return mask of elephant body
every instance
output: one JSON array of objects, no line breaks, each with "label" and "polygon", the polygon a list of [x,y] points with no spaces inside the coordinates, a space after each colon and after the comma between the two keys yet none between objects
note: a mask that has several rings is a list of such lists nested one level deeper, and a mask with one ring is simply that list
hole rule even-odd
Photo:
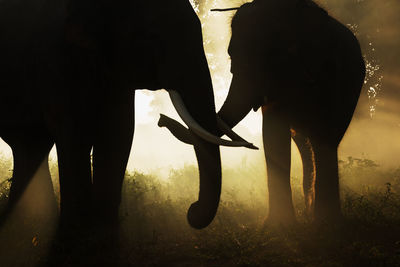
[{"label": "elephant body", "polygon": [[304,192],[308,209],[312,209],[315,201],[315,219],[338,218],[340,213],[337,148],[352,118],[365,77],[365,66],[358,41],[352,32],[311,1],[305,0],[266,1],[256,0],[240,7],[232,21],[232,36],[228,51],[232,59],[231,71],[233,76],[230,90],[226,100],[218,114],[230,127],[235,126],[252,108],[257,109],[262,106],[263,118],[263,139],[267,166],[270,207],[269,217],[271,221],[285,221],[294,219],[294,215],[290,185],[290,141],[292,137],[299,149],[303,163]]},{"label": "elephant body", "polygon": [[[214,135],[218,133],[211,79],[203,48],[201,24],[188,0],[163,1],[159,0],[150,3],[143,1],[57,1],[43,0],[33,16],[27,8],[20,19],[21,26],[13,20],[12,15],[0,18],[2,30],[7,24],[12,26],[10,32],[28,34],[1,48],[3,56],[12,53],[20,55],[19,47],[24,51],[22,62],[14,62],[15,58],[1,63],[1,70],[7,69],[12,64],[16,65],[11,76],[2,76],[1,94],[15,101],[3,110],[10,123],[0,129],[0,133],[13,150],[15,162],[16,143],[26,139],[25,149],[34,146],[40,148],[34,156],[21,150],[21,155],[36,169],[38,165],[34,158],[46,159],[52,144],[56,145],[58,158],[61,201],[61,222],[79,224],[93,215],[99,220],[116,222],[121,195],[121,189],[134,133],[134,90],[145,88],[155,90],[162,88],[178,92],[189,113],[204,128]],[[221,165],[218,145],[209,143],[194,134],[192,138],[198,141],[194,147],[198,161],[200,173],[200,187],[199,200],[190,207],[188,214],[189,223],[196,228],[206,227],[212,220],[218,207],[221,182]],[[20,196],[31,178],[31,173],[24,173],[20,179],[15,176],[20,166],[15,163],[13,186]],[[14,14],[20,9],[25,9],[20,2],[10,14]],[[91,150],[93,150],[93,174],[91,170]],[[36,141],[39,137],[45,140],[42,144]],[[23,129],[20,135],[15,134],[18,129]],[[29,116],[17,115],[26,112]],[[33,99],[27,95],[35,95]]]}]

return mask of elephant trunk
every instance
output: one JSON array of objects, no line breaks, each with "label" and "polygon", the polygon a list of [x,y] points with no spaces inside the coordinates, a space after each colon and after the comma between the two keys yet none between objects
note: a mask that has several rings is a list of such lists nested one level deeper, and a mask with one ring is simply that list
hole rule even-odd
[{"label": "elephant trunk", "polygon": [[221,188],[221,175],[219,154],[218,147],[214,144],[208,142],[191,130],[188,129],[178,122],[162,114],[158,123],[159,126],[168,128],[177,139],[185,143],[193,145],[195,150],[199,168],[200,178],[200,185],[199,200],[191,205],[188,212],[188,219],[189,223],[192,227],[200,229],[206,227],[213,219],[217,210]]},{"label": "elephant trunk", "polygon": [[[216,213],[219,201],[221,190],[221,170],[218,145],[233,146],[244,146],[253,149],[259,149],[245,140],[238,135],[224,122],[215,114],[210,115],[210,111],[204,113],[211,116],[205,125],[207,125],[212,133],[206,130],[192,117],[191,112],[185,107],[187,106],[178,92],[169,90],[171,100],[182,119],[188,125],[189,130],[178,122],[162,114],[158,123],[159,127],[167,127],[176,138],[185,143],[193,145],[195,150],[199,168],[200,178],[200,185],[199,200],[191,205],[188,212],[188,220],[191,226],[198,229],[206,227],[213,219]],[[226,140],[216,137],[214,133],[218,131],[219,129],[234,141]]]},{"label": "elephant trunk", "polygon": [[[219,145],[207,142],[196,134],[192,129],[189,130],[191,134],[199,168],[200,183],[198,200],[190,206],[187,216],[188,221],[191,226],[198,229],[204,228],[210,224],[214,218],[219,204],[221,189],[221,162]],[[207,62],[201,45],[203,40],[195,43],[199,45],[199,53],[194,54],[192,58],[192,63],[196,70],[188,69],[185,70],[179,84],[169,89],[173,89],[178,92],[182,102],[186,108],[188,113],[199,126],[212,135],[217,135],[218,131],[212,84]]]},{"label": "elephant trunk", "polygon": [[221,165],[219,148],[217,145],[211,144],[194,134],[193,136],[194,142],[194,147],[198,163],[200,180],[199,197],[197,201],[191,205],[188,211],[187,218],[190,225],[195,228],[201,229],[209,225],[215,217],[220,200],[221,188]]},{"label": "elephant trunk", "polygon": [[241,140],[233,133],[228,131],[227,129],[231,129],[235,126],[249,113],[253,106],[253,95],[252,88],[247,88],[250,83],[246,83],[244,79],[238,78],[234,73],[232,80],[229,92],[227,97],[224,103],[218,113],[219,124],[221,129],[225,129],[220,134],[225,134],[234,140]]},{"label": "elephant trunk", "polygon": [[[237,104],[237,100],[227,99],[219,116],[215,115],[214,99],[210,80],[209,86],[205,86],[189,93],[191,94],[169,90],[170,97],[178,113],[190,129],[185,128],[179,123],[171,119],[164,115],[160,116],[159,126],[168,128],[174,136],[183,142],[194,145],[196,155],[198,163],[200,178],[200,188],[198,201],[192,204],[188,212],[188,221],[191,226],[198,229],[204,228],[210,224],[216,214],[220,198],[221,188],[221,166],[219,149],[219,145],[234,146],[242,146],[254,149],[259,149],[245,140],[235,133],[228,124],[220,116],[225,117],[231,125],[233,120],[238,122],[248,113],[251,108],[250,103],[245,102],[241,109],[245,112],[237,113],[233,104]],[[216,137],[220,135],[225,134],[234,141],[229,141]]]}]

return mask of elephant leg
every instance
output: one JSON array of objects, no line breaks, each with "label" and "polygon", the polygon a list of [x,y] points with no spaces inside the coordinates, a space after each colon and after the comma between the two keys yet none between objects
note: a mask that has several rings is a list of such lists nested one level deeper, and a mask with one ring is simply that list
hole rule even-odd
[{"label": "elephant leg", "polygon": [[90,152],[93,146],[93,120],[97,115],[93,99],[99,94],[100,87],[93,85],[95,67],[91,54],[79,47],[69,44],[63,44],[57,42],[49,53],[44,57],[43,66],[39,73],[40,98],[47,127],[54,138],[57,151],[59,173],[60,195],[60,220],[61,228],[79,229],[90,222],[92,181]]},{"label": "elephant leg", "polygon": [[93,150],[93,203],[96,215],[102,221],[106,220],[112,223],[117,221],[118,217],[118,211],[121,200],[121,192],[126,169],[131,149],[134,132],[134,93],[128,90],[123,93],[111,95],[109,96],[100,116],[101,120],[98,122]]},{"label": "elephant leg", "polygon": [[268,185],[269,195],[269,214],[268,221],[272,223],[289,223],[295,220],[294,208],[293,207],[290,180],[291,146],[291,136],[289,124],[285,118],[279,111],[273,110],[266,111],[263,107],[263,137],[264,149],[267,166]]},{"label": "elephant leg", "polygon": [[90,156],[91,144],[88,140],[84,140],[76,133],[66,136],[65,140],[60,140],[56,141],[59,171],[60,189],[60,196],[61,200],[60,207],[60,217],[62,225],[71,226],[78,226],[82,223],[86,222],[89,218],[91,205],[91,189],[92,185],[91,178],[91,167]]},{"label": "elephant leg", "polygon": [[306,212],[308,216],[312,216],[313,211],[314,207],[315,197],[315,178],[316,174],[315,165],[315,157],[313,149],[310,140],[303,135],[296,132],[292,137],[296,144],[299,150],[302,161],[303,169],[303,190],[305,201]]},{"label": "elephant leg", "polygon": [[16,205],[29,208],[29,213],[49,215],[55,215],[57,211],[57,206],[52,182],[49,170],[48,159],[48,155],[53,144],[53,141],[47,132],[39,130],[33,134],[28,136],[24,134],[12,137],[15,141],[11,141],[7,138],[5,138],[12,148],[14,165],[12,184],[10,189],[8,207],[7,209],[11,211]]},{"label": "elephant leg", "polygon": [[341,219],[340,197],[339,192],[338,158],[337,153],[337,145],[330,145],[323,142],[314,141],[312,140],[315,156],[316,171],[315,194],[315,214],[314,216],[317,221],[331,220]]}]

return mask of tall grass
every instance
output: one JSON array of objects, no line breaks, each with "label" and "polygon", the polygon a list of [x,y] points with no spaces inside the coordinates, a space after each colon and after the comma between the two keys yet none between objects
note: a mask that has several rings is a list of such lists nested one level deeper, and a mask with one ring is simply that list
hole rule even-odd
[{"label": "tall grass", "polygon": [[[191,203],[197,200],[199,183],[197,167],[189,165],[179,169],[172,169],[167,178],[156,175],[137,172],[127,173],[123,189],[123,197],[120,213],[121,228],[120,233],[122,245],[117,248],[109,247],[93,254],[88,252],[95,242],[76,245],[75,257],[65,252],[65,262],[59,266],[73,266],[84,259],[85,264],[98,265],[100,260],[106,265],[181,266],[400,266],[400,169],[383,169],[375,162],[368,159],[348,158],[340,161],[340,179],[342,191],[342,206],[345,217],[345,224],[313,226],[304,218],[304,207],[301,186],[301,175],[294,177],[292,183],[294,202],[300,223],[292,227],[282,229],[265,227],[263,224],[268,212],[268,193],[265,172],[265,163],[259,161],[223,169],[223,188],[220,206],[216,217],[210,226],[201,231],[190,228],[186,221],[186,212]],[[26,240],[24,246],[18,244],[12,248],[15,253],[6,252],[11,248],[8,244],[16,236],[5,235],[0,231],[4,238],[0,242],[1,251],[0,266],[30,266],[33,262],[46,263],[45,253],[39,253],[47,243],[39,233],[35,233]],[[6,203],[9,187],[8,179],[11,173],[8,169],[0,169],[2,186],[0,190],[0,203]],[[53,162],[51,168],[56,195],[58,194],[57,169]],[[2,159],[4,168],[10,168],[9,161]],[[17,257],[19,250],[27,257]],[[27,220],[27,224],[36,222]]]}]

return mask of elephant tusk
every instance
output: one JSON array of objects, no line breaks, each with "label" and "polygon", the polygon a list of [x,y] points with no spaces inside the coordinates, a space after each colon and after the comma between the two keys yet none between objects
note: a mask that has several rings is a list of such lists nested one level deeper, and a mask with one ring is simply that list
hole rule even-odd
[{"label": "elephant tusk", "polygon": [[[184,143],[194,145],[194,139],[190,137],[192,131],[188,129],[180,123],[177,121],[163,114],[160,114],[160,118],[158,124],[159,127],[165,127],[179,140]],[[223,139],[209,134],[210,135],[214,137],[220,139],[215,141],[200,137],[205,140],[211,143],[224,146],[237,147],[241,146],[245,146],[251,148],[252,144],[249,145],[247,142],[233,141]]]},{"label": "elephant tusk", "polygon": [[231,147],[245,147],[254,149],[254,145],[245,141],[236,141],[226,140],[218,137],[210,133],[203,128],[195,121],[186,108],[184,103],[179,93],[173,90],[169,90],[169,94],[172,102],[177,112],[182,119],[189,128],[190,130],[203,139],[213,144]]},{"label": "elephant tusk", "polygon": [[232,130],[217,114],[217,124],[221,131],[234,141],[244,142],[248,143],[252,145],[251,147],[247,147],[253,149],[258,150],[259,148],[253,145],[244,139]]}]

